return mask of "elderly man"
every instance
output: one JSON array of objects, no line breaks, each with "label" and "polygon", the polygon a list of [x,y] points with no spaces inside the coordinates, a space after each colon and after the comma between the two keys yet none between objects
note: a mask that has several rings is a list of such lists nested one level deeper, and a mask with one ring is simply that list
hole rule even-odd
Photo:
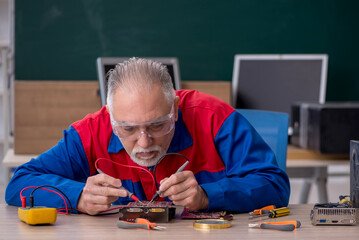
[{"label": "elderly man", "polygon": [[[118,66],[109,73],[107,101],[108,105],[96,113],[88,115],[83,119],[74,123],[64,133],[64,138],[53,148],[18,168],[6,190],[6,201],[13,205],[22,205],[18,194],[24,187],[47,185],[53,186],[61,190],[78,210],[93,215],[110,208],[112,204],[125,204],[130,201],[129,192],[133,193],[141,200],[150,200],[157,191],[156,186],[161,192],[160,197],[191,210],[203,210],[207,211],[222,210],[245,212],[268,205],[284,206],[288,204],[290,190],[288,177],[278,166],[273,152],[244,117],[223,101],[196,91],[186,90],[174,91],[170,77],[165,66],[157,62],[146,59],[132,58]],[[64,207],[63,201],[57,195],[44,191],[36,191],[36,204],[51,207]],[[189,163],[182,172],[176,172],[186,160],[180,155],[171,154],[162,159],[166,153],[180,153],[189,159]],[[97,174],[97,167],[107,174]]]}]

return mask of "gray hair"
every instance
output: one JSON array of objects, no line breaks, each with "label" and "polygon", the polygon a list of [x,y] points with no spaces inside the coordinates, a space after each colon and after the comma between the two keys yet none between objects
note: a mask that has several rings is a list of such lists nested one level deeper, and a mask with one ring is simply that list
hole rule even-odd
[{"label": "gray hair", "polygon": [[122,63],[117,64],[115,68],[109,71],[108,78],[107,105],[112,113],[112,104],[113,96],[116,90],[120,87],[133,92],[143,89],[151,90],[156,83],[161,86],[164,94],[169,104],[173,103],[175,96],[174,87],[166,66],[159,62],[153,60],[133,57],[126,61]]}]

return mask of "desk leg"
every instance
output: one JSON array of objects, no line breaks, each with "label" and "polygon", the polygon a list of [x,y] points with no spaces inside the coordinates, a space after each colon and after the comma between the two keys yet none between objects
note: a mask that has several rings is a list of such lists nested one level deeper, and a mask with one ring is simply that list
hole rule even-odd
[{"label": "desk leg", "polygon": [[328,172],[327,167],[318,167],[316,170],[316,175],[317,177],[316,182],[318,190],[318,193],[319,203],[328,203],[327,183]]},{"label": "desk leg", "polygon": [[322,167],[299,167],[287,168],[287,173],[290,178],[302,178],[305,180],[300,193],[299,204],[303,204],[308,203],[308,199],[311,186],[314,182],[318,188],[318,203],[328,203],[327,184],[327,179],[328,175],[327,171],[327,167],[320,166]]},{"label": "desk leg", "polygon": [[308,202],[310,189],[311,189],[312,181],[313,180],[308,180],[306,178],[301,188],[301,190],[299,198],[299,204],[306,204]]}]

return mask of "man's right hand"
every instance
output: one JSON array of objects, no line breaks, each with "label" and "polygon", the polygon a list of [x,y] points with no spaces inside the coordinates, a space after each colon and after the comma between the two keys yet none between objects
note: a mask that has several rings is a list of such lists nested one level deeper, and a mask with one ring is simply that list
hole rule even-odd
[{"label": "man's right hand", "polygon": [[77,209],[83,212],[85,212],[91,215],[95,215],[110,208],[112,202],[116,201],[120,197],[127,197],[127,192],[123,189],[117,189],[122,186],[121,180],[112,177],[105,174],[98,174],[88,178],[85,186],[81,194],[78,202]]}]

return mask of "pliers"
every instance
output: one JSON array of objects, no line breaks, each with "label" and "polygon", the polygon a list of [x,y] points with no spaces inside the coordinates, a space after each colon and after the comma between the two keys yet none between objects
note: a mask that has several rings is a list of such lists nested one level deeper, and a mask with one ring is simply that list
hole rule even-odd
[{"label": "pliers", "polygon": [[268,205],[270,206],[266,206],[260,209],[256,209],[253,211],[248,214],[252,216],[267,214],[268,212],[269,214],[269,210],[273,210],[277,207],[274,205]]},{"label": "pliers", "polygon": [[149,221],[149,220],[142,218],[136,218],[135,222],[130,222],[118,220],[117,225],[119,228],[126,229],[141,229],[152,230],[150,229],[159,230],[163,230],[167,227],[159,226],[155,223]]}]

